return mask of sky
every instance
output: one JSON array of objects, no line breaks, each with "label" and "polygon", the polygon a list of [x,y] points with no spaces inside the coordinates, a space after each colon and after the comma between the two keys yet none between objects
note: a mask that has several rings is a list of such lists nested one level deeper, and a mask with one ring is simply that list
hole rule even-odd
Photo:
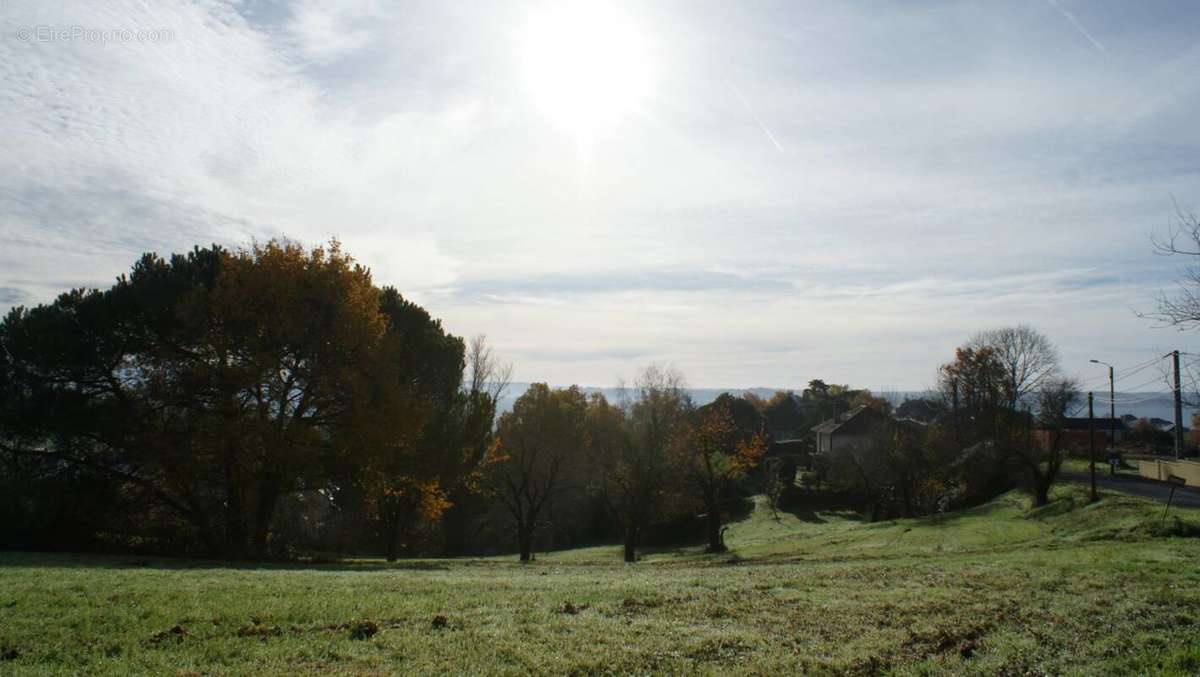
[{"label": "sky", "polygon": [[484,333],[519,381],[613,385],[649,363],[674,364],[695,387],[801,387],[813,378],[877,389],[922,390],[971,333],[996,326],[1029,323],[1058,343],[1065,371],[1093,381],[1108,377],[1090,358],[1128,367],[1198,340],[1139,317],[1177,277],[1180,261],[1154,256],[1148,236],[1166,231],[1177,208],[1200,212],[1200,6],[1192,3],[1059,0],[928,2],[496,2],[4,0],[0,13],[0,308],[48,302],[67,288],[107,286],[145,250],[165,254],[215,242],[233,246],[280,236],[314,245],[335,237],[384,284],[393,284],[461,336]]}]

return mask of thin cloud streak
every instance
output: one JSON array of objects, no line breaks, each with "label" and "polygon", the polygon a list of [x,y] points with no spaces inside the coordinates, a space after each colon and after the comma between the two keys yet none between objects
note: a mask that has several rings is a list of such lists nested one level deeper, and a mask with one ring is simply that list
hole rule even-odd
[{"label": "thin cloud streak", "polygon": [[1076,29],[1083,36],[1098,50],[1107,56],[1110,55],[1106,47],[1089,32],[1077,19],[1074,14],[1060,6],[1056,0],[1046,0],[1050,5],[1067,19]]},{"label": "thin cloud streak", "polygon": [[731,88],[743,105],[751,117],[775,147],[781,152],[785,152],[782,145],[768,127],[764,124],[748,101],[736,86],[731,84]]}]

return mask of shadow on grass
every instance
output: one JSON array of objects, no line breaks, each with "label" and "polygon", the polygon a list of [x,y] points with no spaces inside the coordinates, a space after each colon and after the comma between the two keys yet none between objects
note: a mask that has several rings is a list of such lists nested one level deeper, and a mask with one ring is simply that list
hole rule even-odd
[{"label": "shadow on grass", "polygon": [[362,560],[271,562],[252,562],[160,557],[144,557],[125,555],[0,552],[0,568],[79,568],[120,570],[124,569],[183,570],[298,571],[368,572],[398,570],[431,571],[449,570],[450,566],[445,562],[422,560],[404,560],[393,562],[378,560]]},{"label": "shadow on grass", "polygon": [[859,506],[853,497],[831,492],[803,492],[793,497],[782,505],[779,511],[793,516],[803,522],[814,524],[823,524],[829,521],[827,517],[836,516],[839,521],[853,521],[860,522],[865,519],[859,510]]},{"label": "shadow on grass", "polygon": [[1031,509],[1027,515],[1030,519],[1041,520],[1061,516],[1074,511],[1079,505],[1077,497],[1073,495],[1060,496],[1053,499],[1045,505]]}]

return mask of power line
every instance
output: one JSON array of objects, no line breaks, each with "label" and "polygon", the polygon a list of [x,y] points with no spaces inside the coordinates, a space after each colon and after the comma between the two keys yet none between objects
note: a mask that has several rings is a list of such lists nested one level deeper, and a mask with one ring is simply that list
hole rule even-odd
[{"label": "power line", "polygon": [[1157,376],[1139,385],[1122,388],[1122,392],[1131,393],[1139,392],[1139,389],[1150,385],[1159,384],[1165,387],[1170,388],[1165,375],[1157,375]]},{"label": "power line", "polygon": [[[1114,367],[1115,382],[1119,382],[1123,379],[1126,379],[1154,366],[1162,360],[1165,356],[1158,356],[1143,362],[1136,363],[1127,367]],[[1082,383],[1086,384],[1096,382],[1107,381],[1108,377],[1104,375],[1100,375],[1091,378],[1083,379]]]}]

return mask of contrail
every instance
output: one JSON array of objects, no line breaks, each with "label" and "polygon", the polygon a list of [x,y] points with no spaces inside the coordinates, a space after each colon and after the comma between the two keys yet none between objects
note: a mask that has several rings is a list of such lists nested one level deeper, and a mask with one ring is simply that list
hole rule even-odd
[{"label": "contrail", "polygon": [[1072,13],[1062,8],[1057,2],[1057,0],[1046,0],[1049,4],[1066,18],[1077,30],[1081,34],[1098,50],[1106,55],[1110,54],[1103,44],[1090,34]]},{"label": "contrail", "polygon": [[757,115],[747,100],[736,86],[731,84],[731,87],[752,118],[775,147],[781,152],[785,152],[783,147],[765,124],[761,120]]}]

